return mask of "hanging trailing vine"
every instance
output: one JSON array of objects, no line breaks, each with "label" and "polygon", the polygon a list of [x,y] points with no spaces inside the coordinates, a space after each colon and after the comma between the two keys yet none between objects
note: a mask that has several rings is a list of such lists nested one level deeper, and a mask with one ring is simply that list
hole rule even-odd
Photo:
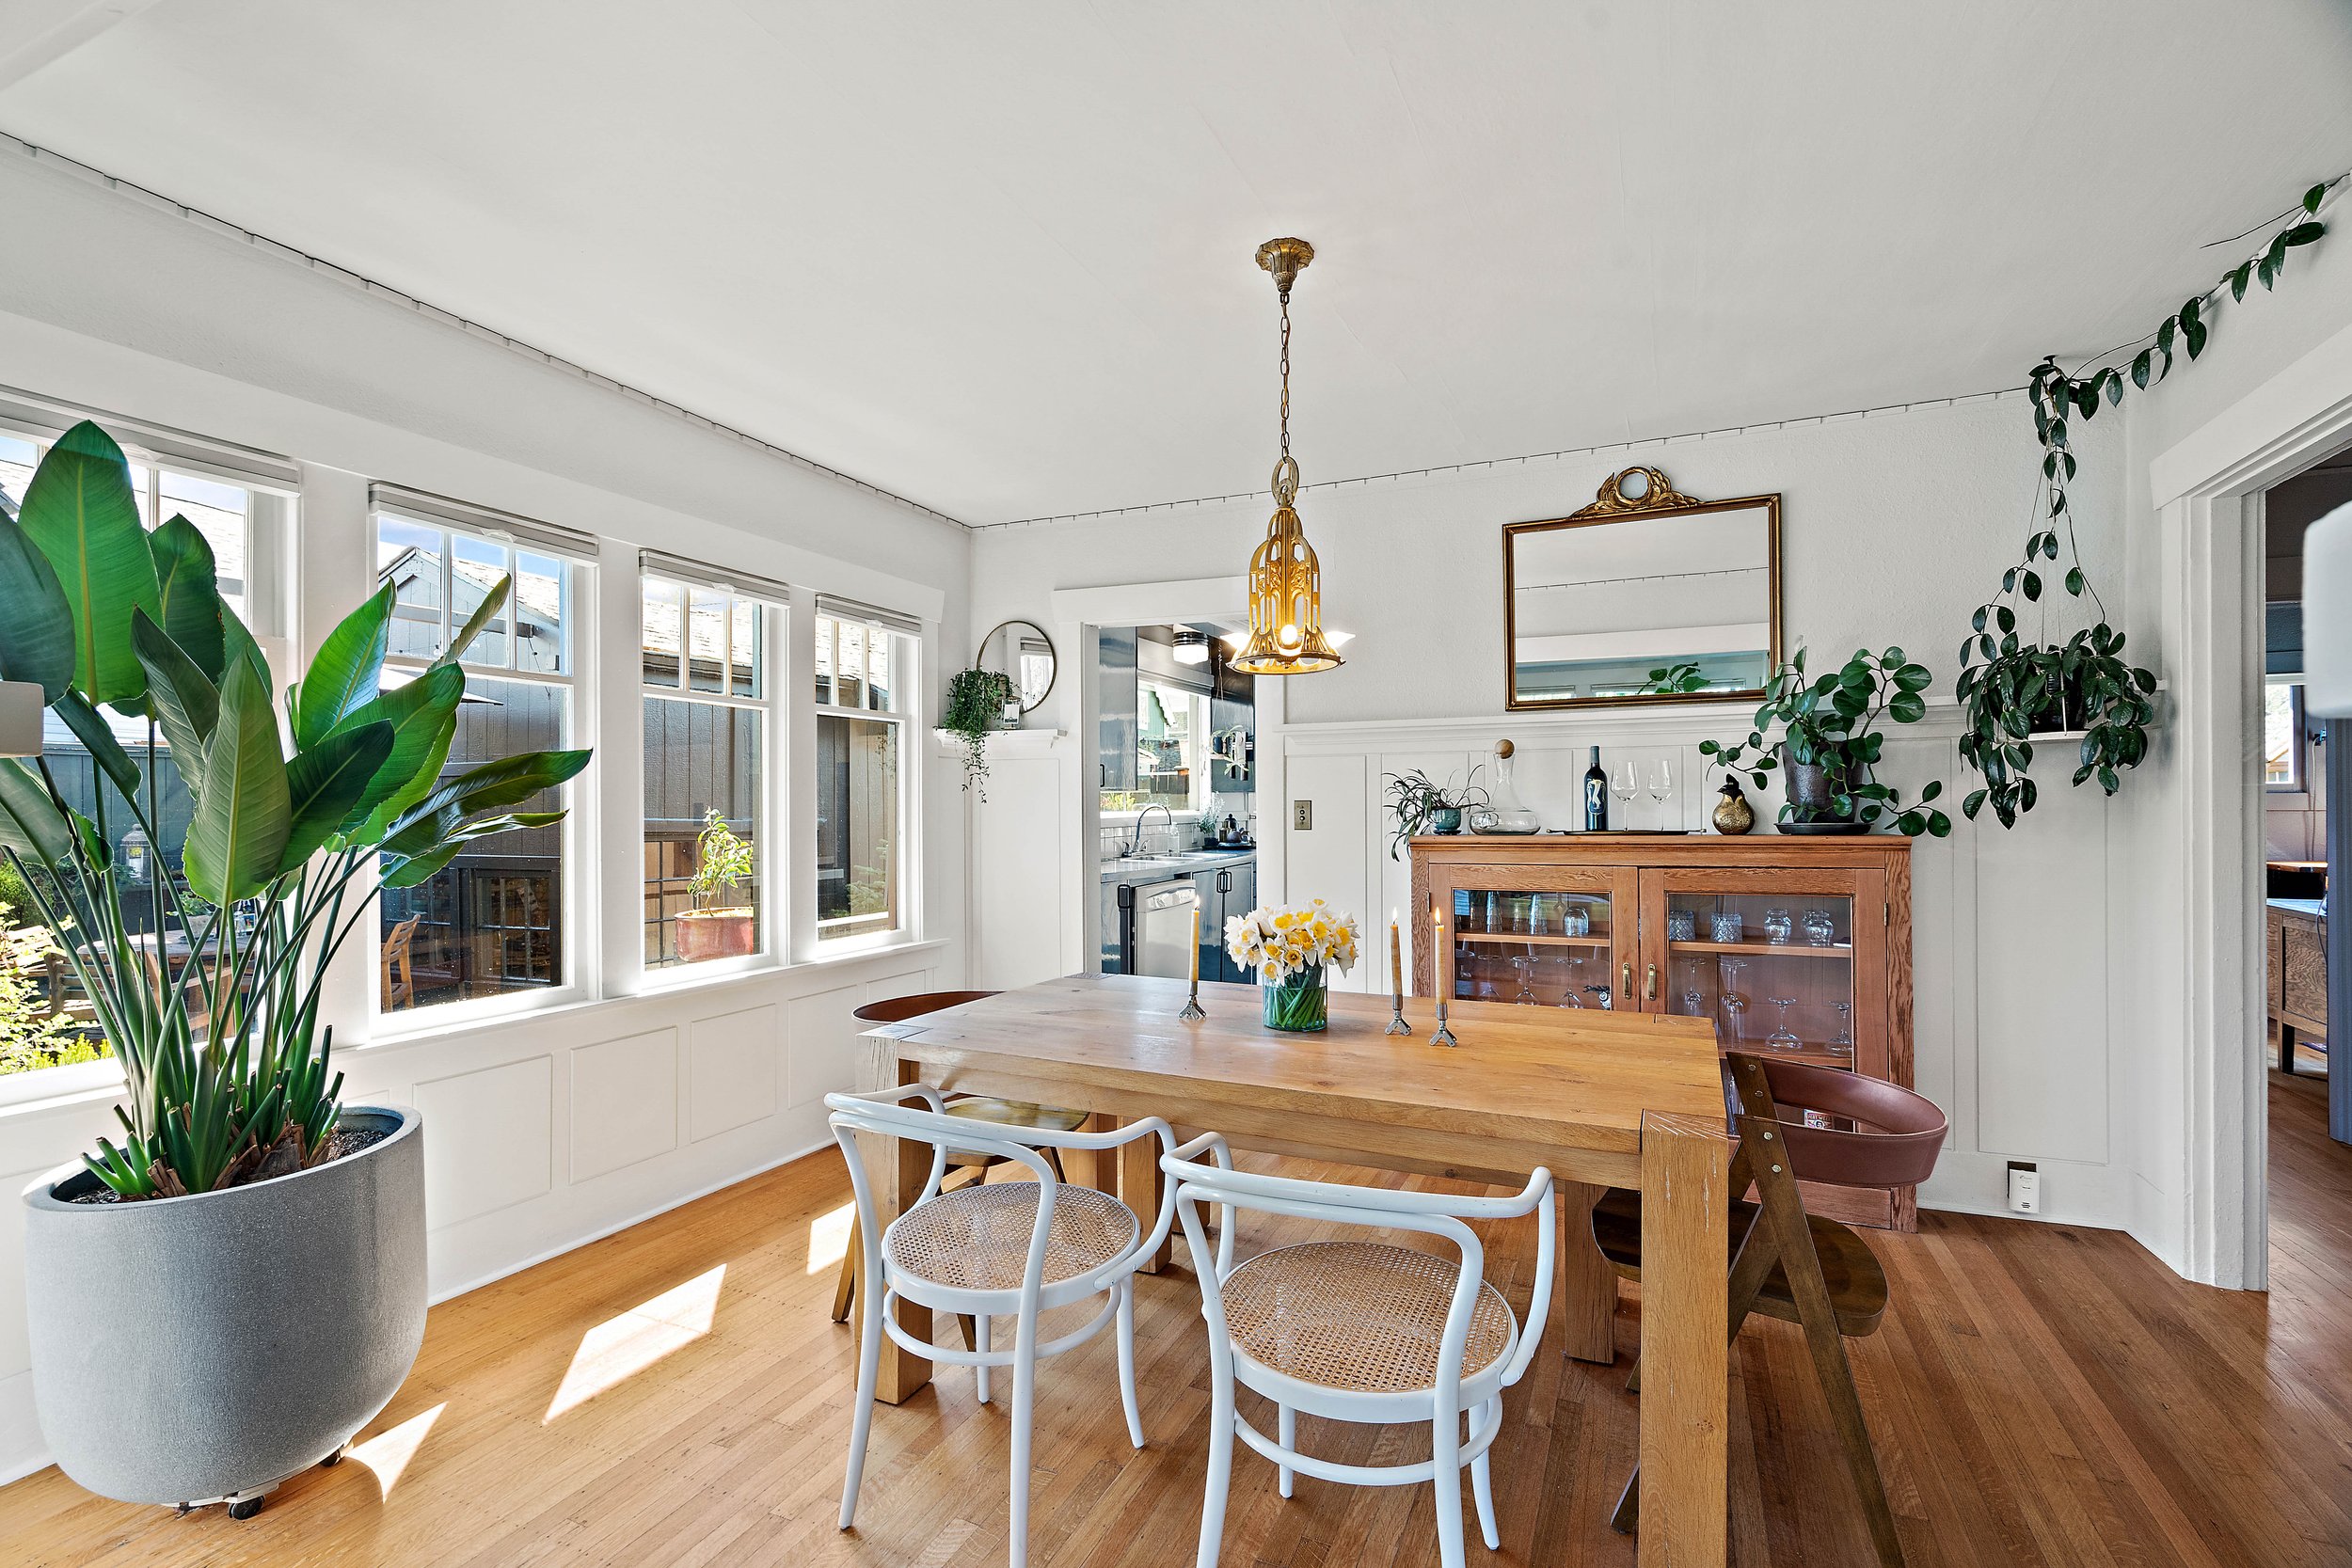
[{"label": "hanging trailing vine", "polygon": [[[1987,804],[2006,828],[2036,804],[2033,735],[2057,731],[2079,736],[2073,784],[2095,780],[2110,797],[2121,787],[2121,773],[2145,760],[2156,675],[2124,659],[2125,635],[2114,628],[2079,557],[2068,488],[2077,470],[2068,427],[2122,401],[2126,384],[2142,392],[2162,382],[2174,367],[2176,347],[2194,361],[2207,346],[2222,290],[2240,304],[2254,281],[2272,291],[2292,250],[2314,243],[2328,231],[2318,214],[2346,174],[2310,187],[2297,206],[2221,245],[2274,229],[2265,245],[2169,314],[2149,335],[2098,355],[2068,372],[2051,355],[2032,370],[2027,387],[2042,459],[2030,532],[2021,561],[2005,571],[2000,591],[1973,611],[1971,631],[1962,643],[1956,694],[1964,710],[1959,754],[1985,782],[1963,799],[1963,813],[1973,820]],[[2088,599],[2095,620],[2059,644],[2050,643],[2042,571],[2064,561],[2060,584],[2071,599]],[[2020,636],[2021,610],[2030,604],[2039,617],[2032,642]]]}]

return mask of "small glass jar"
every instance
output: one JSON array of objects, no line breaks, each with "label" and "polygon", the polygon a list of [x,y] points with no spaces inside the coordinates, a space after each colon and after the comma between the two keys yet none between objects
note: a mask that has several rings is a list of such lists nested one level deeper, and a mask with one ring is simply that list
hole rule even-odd
[{"label": "small glass jar", "polygon": [[1772,908],[1766,911],[1763,922],[1767,943],[1776,945],[1788,944],[1791,941],[1794,927],[1790,911],[1785,908]]},{"label": "small glass jar", "polygon": [[1481,928],[1486,932],[1494,933],[1508,932],[1509,923],[1506,896],[1502,893],[1490,891],[1485,895],[1484,921]]},{"label": "small glass jar", "polygon": [[1740,943],[1744,939],[1744,921],[1738,911],[1718,911],[1710,916],[1710,940],[1718,943]]},{"label": "small glass jar", "polygon": [[1563,935],[1574,937],[1585,937],[1591,934],[1591,910],[1589,905],[1581,901],[1564,901],[1565,906],[1561,919]]},{"label": "small glass jar", "polygon": [[1667,913],[1667,935],[1670,942],[1689,942],[1696,939],[1696,911],[1684,907],[1670,908]]},{"label": "small glass jar", "polygon": [[1510,924],[1509,928],[1513,934],[1528,934],[1532,929],[1534,899],[1532,894],[1512,894],[1509,898]]},{"label": "small glass jar", "polygon": [[1484,929],[1484,901],[1479,895],[1467,891],[1458,891],[1454,895],[1454,927],[1457,932],[1474,932]]},{"label": "small glass jar", "polygon": [[1836,944],[1835,920],[1828,910],[1817,907],[1806,910],[1803,917],[1803,928],[1809,945],[1820,947],[1828,947]]}]

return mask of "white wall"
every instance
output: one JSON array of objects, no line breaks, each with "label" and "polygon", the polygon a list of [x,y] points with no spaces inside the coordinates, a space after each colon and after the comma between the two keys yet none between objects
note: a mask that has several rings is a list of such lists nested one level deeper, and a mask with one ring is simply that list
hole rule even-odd
[{"label": "white wall", "polygon": [[[1966,619],[2023,546],[2039,460],[2026,403],[2015,395],[1864,418],[1815,421],[1460,474],[1308,492],[1300,509],[1324,567],[1326,624],[1358,633],[1340,672],[1285,680],[1263,738],[1261,888],[1281,877],[1292,898],[1322,895],[1374,921],[1405,901],[1404,870],[1388,859],[1380,776],[1410,767],[1463,771],[1506,735],[1519,744],[1518,790],[1550,826],[1568,823],[1588,745],[1614,758],[1675,757],[1683,785],[1658,823],[1700,826],[1713,800],[1695,743],[1746,733],[1748,711],[1703,705],[1563,717],[1503,713],[1501,524],[1567,514],[1589,501],[1604,477],[1635,462],[1661,467],[1680,490],[1708,499],[1778,491],[1783,496],[1786,626],[1821,662],[1893,643],[1935,670],[1947,699]],[[1953,1116],[1954,1138],[1922,1200],[1936,1207],[2000,1212],[2007,1160],[2031,1158],[2042,1166],[2048,1219],[2114,1227],[2128,1223],[2131,1173],[2120,1161],[2117,1082],[2136,1070],[2136,1049],[2108,1006],[2116,808],[2059,779],[2018,831],[1960,823],[1949,841],[1920,840],[1914,856],[1917,1084]],[[1188,578],[1242,564],[1264,528],[1266,506],[1173,509],[1098,521],[979,531],[974,550],[975,623],[1022,616],[1053,626],[1053,591]],[[2115,611],[2122,612],[2122,432],[2112,420],[2082,433],[2081,545]],[[1963,789],[1952,744],[1957,716],[1947,701],[1889,746],[1893,780],[1908,788],[1941,776],[1953,801]],[[1022,911],[983,881],[974,904],[989,929]],[[1290,832],[1290,801],[1314,800],[1314,832]],[[1052,721],[1081,733],[1075,696]],[[1633,822],[1649,826],[1656,806],[1638,799]],[[1375,963],[1344,983],[1378,987]]]},{"label": "white wall", "polygon": [[[691,423],[183,220],[19,160],[0,162],[0,199],[13,236],[0,254],[0,382],[301,459],[299,634],[307,646],[373,585],[364,482],[379,477],[602,534],[604,553],[579,719],[600,761],[577,789],[570,868],[580,911],[604,911],[605,942],[577,930],[573,957],[596,1000],[522,1018],[371,1042],[372,956],[358,952],[328,1005],[350,1102],[387,1100],[424,1110],[431,1285],[437,1300],[825,1143],[820,1095],[851,1083],[852,1007],[882,996],[962,981],[963,808],[952,762],[924,736],[941,664],[968,653],[968,543],[961,529]],[[632,573],[640,544],[727,563],[919,614],[931,623],[913,735],[919,944],[636,994],[640,748]],[[0,1203],[0,1480],[42,1463],[27,1370],[19,1204]],[[13,1193],[111,1127],[108,1089],[0,1108],[0,1187]],[[813,837],[812,791],[790,793],[787,836]],[[806,756],[813,731],[788,724],[790,755]]]}]

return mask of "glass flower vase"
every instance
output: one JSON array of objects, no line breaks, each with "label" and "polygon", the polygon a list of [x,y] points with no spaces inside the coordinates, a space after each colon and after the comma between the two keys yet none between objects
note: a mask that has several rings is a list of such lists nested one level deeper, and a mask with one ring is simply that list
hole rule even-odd
[{"label": "glass flower vase", "polygon": [[1263,1025],[1271,1029],[1294,1032],[1321,1032],[1327,1024],[1327,993],[1325,970],[1321,964],[1313,964],[1273,984],[1262,986]]}]

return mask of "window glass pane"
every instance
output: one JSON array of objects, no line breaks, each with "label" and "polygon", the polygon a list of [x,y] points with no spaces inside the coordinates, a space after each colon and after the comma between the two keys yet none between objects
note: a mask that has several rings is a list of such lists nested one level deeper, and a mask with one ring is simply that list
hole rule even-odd
[{"label": "window glass pane", "polygon": [[1194,692],[1146,679],[1137,682],[1137,799],[1127,810],[1158,803],[1179,812],[1193,804],[1194,781],[1200,772],[1198,709],[1203,705]]},{"label": "window glass pane", "polygon": [[762,697],[764,693],[761,664],[763,629],[760,605],[755,601],[739,599],[733,603],[729,662],[732,693],[739,697]]},{"label": "window glass pane", "polygon": [[153,478],[152,471],[142,464],[131,463],[129,468],[140,520],[143,527],[151,531],[157,526],[152,495]]},{"label": "window glass pane", "polygon": [[898,863],[898,722],[821,713],[817,718],[818,934],[820,941],[888,931],[900,925],[901,868]]},{"label": "window glass pane", "polygon": [[[382,896],[381,1005],[387,1013],[563,984],[565,972],[563,923],[564,829],[560,825],[504,833],[475,841],[437,875],[414,889],[388,890]],[[563,688],[471,675],[442,778],[485,761],[567,745],[570,692]],[[564,790],[543,791],[510,809],[522,813],[562,809]]]},{"label": "window glass pane", "polygon": [[866,705],[866,627],[860,623],[841,622],[837,628],[834,700],[841,706],[862,707]]},{"label": "window glass pane", "polygon": [[891,657],[893,636],[882,628],[868,626],[866,630],[868,686],[866,705],[879,711],[897,711]]},{"label": "window glass pane", "polygon": [[219,590],[242,616],[246,610],[246,550],[251,495],[245,487],[167,471],[159,475],[163,518],[184,515],[205,539],[213,551]]},{"label": "window glass pane", "polygon": [[378,580],[396,584],[394,617],[389,632],[389,654],[423,658],[437,657],[444,635],[442,604],[444,531],[437,528],[389,515],[377,519]]},{"label": "window glass pane", "polygon": [[759,951],[757,854],[761,834],[762,711],[678,699],[648,698],[644,705],[644,942],[645,966],[653,969]]},{"label": "window glass pane", "polygon": [[[503,546],[460,534],[452,534],[452,628],[460,628],[501,577],[509,571],[509,553]],[[491,619],[468,649],[459,652],[463,662],[499,667],[511,667],[506,632],[513,607],[511,598],[508,609]]]},{"label": "window glass pane", "polygon": [[562,562],[518,550],[515,552],[513,594],[517,635],[515,667],[521,671],[553,673],[564,672],[565,629],[568,617],[566,577]]},{"label": "window glass pane", "polygon": [[2265,683],[2264,779],[2266,786],[2293,791],[2302,787],[2302,755],[2300,714],[2300,682],[2272,681]]},{"label": "window glass pane", "polygon": [[700,589],[689,589],[688,648],[689,687],[695,690],[717,692],[723,689],[724,668],[727,657],[728,596]]},{"label": "window glass pane", "polygon": [[6,497],[5,510],[12,516],[21,506],[38,458],[39,450],[33,442],[14,436],[0,435],[0,494]]},{"label": "window glass pane", "polygon": [[642,617],[642,662],[644,685],[675,689],[680,683],[679,658],[683,627],[683,586],[650,578],[643,584]]}]

